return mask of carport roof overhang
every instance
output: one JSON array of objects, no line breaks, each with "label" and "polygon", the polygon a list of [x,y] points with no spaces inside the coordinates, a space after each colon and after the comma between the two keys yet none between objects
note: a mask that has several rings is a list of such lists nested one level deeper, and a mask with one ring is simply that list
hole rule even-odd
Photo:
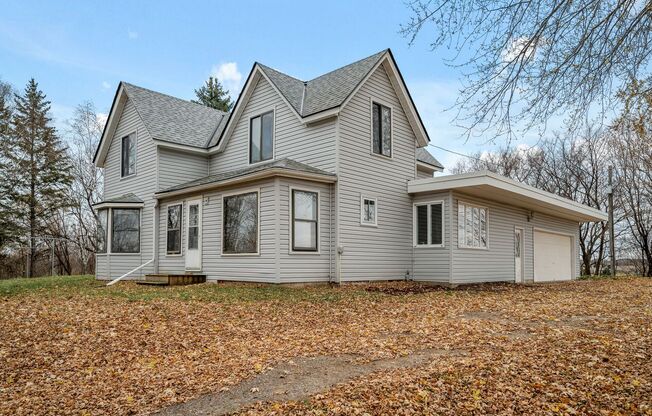
[{"label": "carport roof overhang", "polygon": [[468,195],[522,208],[533,211],[580,222],[602,221],[607,219],[607,214],[601,211],[565,198],[556,195],[515,181],[489,171],[481,171],[464,174],[443,176],[417,180],[408,181],[408,193],[413,194],[421,194],[451,190],[455,190]]}]

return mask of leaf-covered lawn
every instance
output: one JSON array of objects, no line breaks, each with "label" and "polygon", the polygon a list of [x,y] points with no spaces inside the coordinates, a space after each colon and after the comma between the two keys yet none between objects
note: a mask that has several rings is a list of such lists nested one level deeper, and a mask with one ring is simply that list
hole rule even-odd
[{"label": "leaf-covered lawn", "polygon": [[535,286],[500,285],[459,290],[423,290],[408,283],[375,284],[373,291],[361,286],[295,288],[238,284],[159,288],[141,287],[126,282],[107,289],[88,277],[0,281],[0,414],[141,414],[233,385],[294,357],[351,354],[362,361],[401,356],[428,349],[453,351],[416,368],[379,371],[354,379],[302,401],[257,404],[241,411],[253,414],[458,414],[462,413],[545,414],[652,414],[652,281],[648,279],[599,280]]}]

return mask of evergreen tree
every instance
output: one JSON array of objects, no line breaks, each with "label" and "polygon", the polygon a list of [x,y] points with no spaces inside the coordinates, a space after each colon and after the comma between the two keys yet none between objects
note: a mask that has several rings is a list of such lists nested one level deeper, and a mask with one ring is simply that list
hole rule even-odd
[{"label": "evergreen tree", "polygon": [[205,83],[205,85],[198,89],[195,89],[195,93],[197,97],[197,100],[193,100],[193,102],[205,105],[221,111],[227,112],[231,110],[233,103],[229,95],[229,91],[222,86],[218,79],[211,76]]},{"label": "evergreen tree", "polygon": [[15,106],[12,118],[10,138],[7,142],[5,153],[8,163],[7,173],[15,183],[9,196],[11,204],[12,216],[19,224],[22,234],[28,238],[29,249],[28,262],[28,277],[33,276],[33,266],[36,255],[35,237],[45,233],[47,220],[53,215],[55,211],[71,204],[67,197],[72,178],[70,171],[71,167],[65,148],[59,138],[49,116],[50,104],[34,79],[29,80],[22,96],[14,93]]},{"label": "evergreen tree", "polygon": [[13,187],[11,178],[8,174],[9,170],[9,161],[6,156],[7,152],[7,148],[10,138],[12,113],[11,102],[12,89],[9,84],[0,81],[0,252],[15,236],[17,231],[15,222],[11,218],[10,204],[11,200],[9,194]]}]

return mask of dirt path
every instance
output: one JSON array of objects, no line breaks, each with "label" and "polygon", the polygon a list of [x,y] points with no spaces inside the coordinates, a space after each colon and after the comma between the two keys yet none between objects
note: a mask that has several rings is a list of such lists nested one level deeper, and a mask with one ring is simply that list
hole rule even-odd
[{"label": "dirt path", "polygon": [[463,355],[467,352],[460,350],[448,350],[426,349],[403,357],[379,360],[361,364],[354,363],[356,356],[350,355],[332,356],[323,356],[308,358],[299,358],[283,363],[268,371],[222,392],[209,394],[187,402],[169,407],[154,414],[159,415],[224,415],[256,402],[299,400],[307,398],[340,383],[378,371],[419,367],[440,356]]}]

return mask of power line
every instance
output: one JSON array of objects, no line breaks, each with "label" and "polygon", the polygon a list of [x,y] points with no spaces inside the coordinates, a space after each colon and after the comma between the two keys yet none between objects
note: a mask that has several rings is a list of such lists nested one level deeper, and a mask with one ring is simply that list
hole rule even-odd
[{"label": "power line", "polygon": [[475,160],[483,163],[487,165],[488,167],[489,163],[488,162],[480,158],[455,151],[439,146],[432,144],[429,143],[428,145],[441,150],[460,156]]}]

